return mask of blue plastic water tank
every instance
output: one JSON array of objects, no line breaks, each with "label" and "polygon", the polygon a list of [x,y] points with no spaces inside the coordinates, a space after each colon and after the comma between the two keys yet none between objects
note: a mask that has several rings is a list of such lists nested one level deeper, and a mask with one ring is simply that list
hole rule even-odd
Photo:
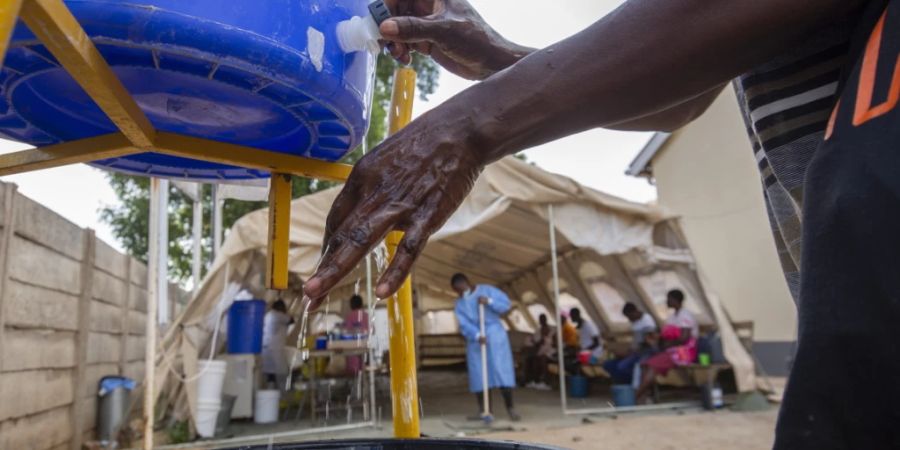
[{"label": "blue plastic water tank", "polygon": [[227,352],[233,354],[259,354],[262,350],[264,316],[266,311],[266,302],[262,300],[248,300],[244,301],[235,301],[229,309],[228,318]]},{"label": "blue plastic water tank", "polygon": [[[64,1],[115,72],[157,129],[165,131],[331,161],[338,160],[360,143],[367,128],[376,57],[366,52],[343,54],[334,33],[338,22],[368,13],[366,0],[68,0]],[[0,137],[40,146],[116,132],[114,125],[21,22],[16,28],[0,76]],[[266,172],[155,154],[141,154],[95,162],[102,168],[136,174],[201,180],[267,178]]]}]

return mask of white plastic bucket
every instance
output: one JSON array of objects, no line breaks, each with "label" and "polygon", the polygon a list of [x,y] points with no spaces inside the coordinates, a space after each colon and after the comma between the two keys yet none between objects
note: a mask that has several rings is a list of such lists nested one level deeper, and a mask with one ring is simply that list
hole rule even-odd
[{"label": "white plastic bucket", "polygon": [[198,392],[198,401],[213,401],[220,402],[223,390],[224,379],[226,374],[227,362],[220,360],[201,360],[198,364],[198,369],[201,374],[197,382]]},{"label": "white plastic bucket", "polygon": [[198,399],[197,415],[196,420],[196,426],[197,432],[201,437],[208,438],[213,437],[215,434],[216,424],[219,412],[221,408],[221,399],[211,400]]},{"label": "white plastic bucket", "polygon": [[270,423],[278,422],[278,416],[280,397],[281,392],[278,390],[257,390],[255,397],[254,422],[259,424]]}]

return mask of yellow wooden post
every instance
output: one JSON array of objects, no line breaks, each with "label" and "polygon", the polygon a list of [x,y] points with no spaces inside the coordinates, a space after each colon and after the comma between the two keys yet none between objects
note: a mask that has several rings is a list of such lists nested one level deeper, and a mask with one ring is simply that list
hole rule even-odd
[{"label": "yellow wooden post", "polygon": [[3,63],[13,31],[17,22],[18,17],[23,0],[0,0],[0,66]]},{"label": "yellow wooden post", "polygon": [[[419,409],[415,347],[415,336],[412,300],[412,288],[411,279],[407,277],[398,292],[387,301],[389,318],[391,391],[393,412],[394,435],[398,438],[420,438]],[[411,121],[416,78],[416,72],[408,68],[402,68],[395,71],[393,93],[389,116],[389,133],[394,134]],[[403,237],[403,232],[390,232],[386,240],[389,256],[392,260]]]},{"label": "yellow wooden post", "polygon": [[269,214],[268,229],[269,241],[267,255],[266,288],[271,289],[284,290],[288,288],[288,256],[290,244],[290,221],[292,190],[292,178],[290,174],[272,173],[270,182],[269,201]]}]

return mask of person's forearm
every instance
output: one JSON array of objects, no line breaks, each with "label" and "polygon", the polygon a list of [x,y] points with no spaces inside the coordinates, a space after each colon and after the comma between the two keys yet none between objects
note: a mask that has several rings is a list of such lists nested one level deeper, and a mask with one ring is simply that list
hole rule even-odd
[{"label": "person's forearm", "polygon": [[522,46],[512,42],[498,35],[498,43],[494,46],[496,49],[485,63],[485,68],[486,72],[482,74],[481,79],[485,79],[516,64],[521,60],[538,50],[538,49]]},{"label": "person's forearm", "polygon": [[645,116],[610,125],[606,125],[605,128],[624,131],[651,131],[672,132],[688,124],[703,114],[721,93],[726,85],[719,85],[697,97],[662,111]]},{"label": "person's forearm", "polygon": [[716,2],[701,0],[632,0],[587,29],[559,43],[533,53],[509,68],[459,94],[444,105],[444,112],[456,117],[451,124],[481,153],[477,156],[487,163],[529,147],[592,128],[616,124],[657,113],[696,97],[749,69],[774,57],[821,25],[858,7],[861,0],[720,0]]}]

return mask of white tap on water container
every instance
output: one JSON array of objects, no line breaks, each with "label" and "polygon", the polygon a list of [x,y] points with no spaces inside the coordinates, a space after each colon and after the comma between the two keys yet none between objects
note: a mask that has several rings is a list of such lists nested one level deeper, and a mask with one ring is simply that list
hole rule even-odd
[{"label": "white tap on water container", "polygon": [[382,37],[379,28],[381,23],[391,17],[390,11],[383,0],[377,0],[368,5],[369,14],[364,17],[356,16],[337,24],[336,33],[341,49],[346,53],[369,51],[377,54],[380,50],[379,41]]}]

